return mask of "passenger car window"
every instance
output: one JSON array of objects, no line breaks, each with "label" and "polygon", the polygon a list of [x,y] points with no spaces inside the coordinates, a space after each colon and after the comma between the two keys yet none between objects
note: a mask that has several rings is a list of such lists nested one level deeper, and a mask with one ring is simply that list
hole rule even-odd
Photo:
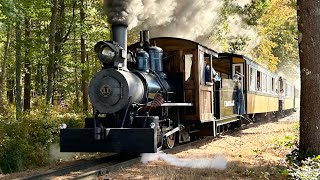
[{"label": "passenger car window", "polygon": [[192,62],[193,56],[193,54],[185,54],[185,58],[184,56],[185,62],[185,81],[190,80],[194,79],[192,77],[192,68],[193,60]]},{"label": "passenger car window", "polygon": [[205,62],[204,55],[205,54],[201,53],[199,54],[200,58],[199,56],[200,70],[199,72],[201,73],[199,74],[200,76],[200,84],[204,85],[205,83]]},{"label": "passenger car window", "polygon": [[268,74],[267,77],[267,93],[271,93],[272,86],[271,79],[271,78]]},{"label": "passenger car window", "polygon": [[249,86],[250,91],[255,91],[256,89],[256,70],[251,67],[250,68],[250,82],[249,80],[250,84],[250,88]]},{"label": "passenger car window", "polygon": [[271,84],[272,88],[271,87],[272,92],[275,92],[275,82],[273,77],[272,79],[271,82],[272,80]]},{"label": "passenger car window", "polygon": [[267,91],[267,75],[263,73],[262,74],[262,91],[265,92]]},{"label": "passenger car window", "polygon": [[257,91],[261,91],[261,72],[259,71],[257,71],[257,84],[256,89]]}]

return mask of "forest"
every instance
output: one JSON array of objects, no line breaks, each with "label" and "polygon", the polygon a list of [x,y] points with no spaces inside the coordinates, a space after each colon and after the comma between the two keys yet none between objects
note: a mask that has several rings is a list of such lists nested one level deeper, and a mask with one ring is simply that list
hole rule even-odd
[{"label": "forest", "polygon": [[[81,127],[83,123],[83,118],[91,115],[91,107],[88,96],[88,84],[91,78],[101,67],[100,63],[96,58],[93,48],[96,42],[110,39],[110,25],[101,0],[53,0],[49,1],[41,0],[28,1],[22,0],[0,0],[0,126],[0,173],[8,173],[48,164],[51,160],[49,153],[51,145],[58,143],[60,126],[63,122],[69,127]],[[142,8],[133,8],[138,18],[133,20],[129,27],[128,44],[138,41],[140,30],[149,29],[152,37],[161,36],[172,36],[190,39],[207,45],[220,52],[230,52],[242,54],[270,69],[287,77],[291,82],[295,82],[299,77],[298,30],[297,23],[296,0],[218,0],[213,3],[209,0],[199,4],[192,0],[180,0],[170,1],[166,0],[161,3],[153,1]],[[162,16],[159,12],[164,12],[168,16]],[[171,31],[173,27],[177,28],[175,32]],[[194,16],[199,11],[200,16]],[[202,18],[207,19],[200,22]]]}]

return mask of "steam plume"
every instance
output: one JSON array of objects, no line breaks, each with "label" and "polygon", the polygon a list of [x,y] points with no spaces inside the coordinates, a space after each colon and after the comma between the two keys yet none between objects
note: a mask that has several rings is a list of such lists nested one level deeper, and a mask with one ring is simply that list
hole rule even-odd
[{"label": "steam plume", "polygon": [[234,2],[232,2],[239,6],[244,7],[244,6],[249,4],[253,1],[251,0],[234,0]]},{"label": "steam plume", "polygon": [[142,29],[149,29],[152,37],[159,36],[170,36],[190,39],[194,40],[199,36],[210,33],[212,28],[214,28],[214,24],[218,22],[219,18],[219,12],[223,4],[221,0],[203,0],[201,1],[187,0],[121,0],[123,1],[116,0],[105,0],[105,4],[108,12],[109,23],[114,24],[127,24],[129,29],[135,28]]},{"label": "steam plume", "polygon": [[217,156],[212,159],[203,159],[205,158],[199,159],[184,159],[178,158],[173,155],[166,154],[162,152],[157,152],[159,153],[145,153],[140,156],[142,156],[141,160],[144,164],[145,163],[153,161],[160,159],[166,162],[171,165],[179,167],[198,168],[212,168],[222,170],[226,169],[227,161],[225,157],[223,156]]},{"label": "steam plume", "polygon": [[220,18],[219,16],[220,10],[223,6],[223,2],[219,0],[204,0],[200,1],[188,0],[177,0],[178,7],[174,10],[173,15],[174,17],[170,23],[161,25],[157,27],[151,29],[151,37],[162,36],[170,36],[184,38],[192,40],[197,40],[198,37],[203,36],[209,35],[215,28]]},{"label": "steam plume", "polygon": [[228,38],[241,37],[246,37],[249,39],[247,43],[248,45],[241,52],[237,52],[237,53],[246,54],[250,53],[250,50],[252,50],[257,46],[258,46],[261,40],[261,39],[258,34],[258,30],[253,26],[249,26],[245,24],[244,23],[241,17],[237,15],[233,15],[235,16],[229,16],[227,20],[228,26],[230,27],[230,31],[228,35]]},{"label": "steam plume", "polygon": [[109,23],[114,24],[123,24],[128,25],[128,28],[131,29],[145,23],[149,27],[160,25],[170,22],[173,18],[173,14],[175,7],[176,9],[177,4],[176,0],[160,0],[162,1],[154,0],[104,0],[105,4],[108,14],[108,19]]},{"label": "steam plume", "polygon": [[75,156],[76,154],[74,153],[60,152],[60,148],[59,144],[52,144],[51,146],[50,144],[49,151],[49,156],[51,161],[56,161],[61,159],[65,161],[72,160]]},{"label": "steam plume", "polygon": [[[196,41],[204,44],[221,52],[221,45],[214,39],[209,39],[209,36],[219,31],[218,27],[220,19],[220,10],[222,9],[224,1],[222,0],[202,0],[200,1],[190,0],[115,0],[105,0],[105,5],[107,8],[109,24],[127,24],[129,29],[133,29],[142,30],[146,29],[150,30],[150,38],[162,36],[183,38]],[[229,17],[228,22],[230,28],[232,32],[230,33],[238,33],[239,36],[244,35],[249,37],[249,39],[256,40],[258,35],[255,29],[244,28],[241,23],[241,17]],[[239,6],[243,6],[251,2],[251,0],[234,0],[233,2]],[[252,46],[256,45],[256,42],[249,42],[250,47],[246,49],[252,49]]]}]

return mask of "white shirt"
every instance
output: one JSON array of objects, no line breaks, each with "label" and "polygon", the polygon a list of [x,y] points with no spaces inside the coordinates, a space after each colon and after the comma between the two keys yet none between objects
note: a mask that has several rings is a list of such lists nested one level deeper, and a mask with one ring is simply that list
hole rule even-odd
[{"label": "white shirt", "polygon": [[279,100],[282,100],[283,102],[284,98],[284,93],[283,92],[279,92],[278,96]]}]

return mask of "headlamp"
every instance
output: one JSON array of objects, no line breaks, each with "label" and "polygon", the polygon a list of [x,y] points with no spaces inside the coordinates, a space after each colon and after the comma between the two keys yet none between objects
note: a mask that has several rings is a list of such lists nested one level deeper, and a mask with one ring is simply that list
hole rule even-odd
[{"label": "headlamp", "polygon": [[110,47],[106,46],[107,47],[102,48],[101,54],[105,56],[112,57],[116,56],[115,55],[115,53]]},{"label": "headlamp", "polygon": [[100,61],[104,64],[108,64],[116,61],[123,62],[126,56],[122,55],[125,54],[126,54],[124,49],[115,42],[111,41],[101,41],[97,43],[94,48]]}]

